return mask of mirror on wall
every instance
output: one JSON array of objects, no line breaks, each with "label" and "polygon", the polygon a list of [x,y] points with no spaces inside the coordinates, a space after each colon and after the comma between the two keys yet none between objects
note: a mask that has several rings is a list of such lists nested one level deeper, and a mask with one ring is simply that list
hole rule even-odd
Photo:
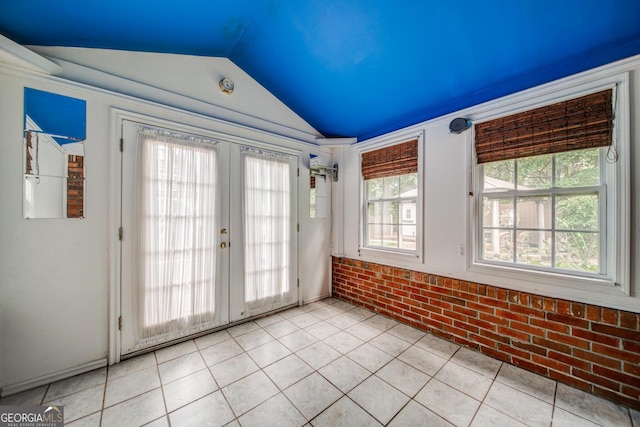
[{"label": "mirror on wall", "polygon": [[331,184],[326,179],[337,181],[338,177],[338,167],[336,163],[332,167],[328,166],[328,160],[321,156],[310,154],[310,218],[326,218],[327,214],[327,186]]},{"label": "mirror on wall", "polygon": [[24,128],[23,147],[24,183],[23,214],[26,219],[45,218],[84,218],[85,180],[86,170],[84,156],[84,141],[86,137],[86,101],[61,95],[29,88],[24,88]]}]

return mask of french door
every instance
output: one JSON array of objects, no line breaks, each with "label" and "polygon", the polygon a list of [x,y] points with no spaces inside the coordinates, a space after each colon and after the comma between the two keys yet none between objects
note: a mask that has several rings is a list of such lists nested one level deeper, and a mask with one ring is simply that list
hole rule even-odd
[{"label": "french door", "polygon": [[297,181],[296,177],[297,157],[254,146],[243,145],[196,135],[188,132],[149,126],[125,120],[122,124],[123,146],[122,163],[121,328],[121,354],[125,355],[297,303]]}]

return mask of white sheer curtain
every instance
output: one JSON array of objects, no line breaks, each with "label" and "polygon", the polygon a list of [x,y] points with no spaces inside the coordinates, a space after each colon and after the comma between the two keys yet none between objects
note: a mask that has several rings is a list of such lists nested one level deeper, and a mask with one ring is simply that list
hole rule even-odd
[{"label": "white sheer curtain", "polygon": [[245,304],[249,313],[262,312],[288,302],[287,297],[291,294],[290,271],[291,249],[291,189],[289,156],[243,147],[244,189],[243,215],[244,219],[244,272]]},{"label": "white sheer curtain", "polygon": [[139,127],[138,131],[140,175],[138,180],[138,253],[139,259],[138,304],[140,316],[139,327],[139,346],[146,346],[196,332],[210,327],[215,323],[216,285],[216,201],[218,161],[215,141],[146,127]]}]

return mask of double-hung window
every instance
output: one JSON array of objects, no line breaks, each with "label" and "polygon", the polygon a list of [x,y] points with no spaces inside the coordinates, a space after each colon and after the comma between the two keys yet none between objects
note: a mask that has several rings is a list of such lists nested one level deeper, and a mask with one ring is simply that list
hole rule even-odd
[{"label": "double-hung window", "polygon": [[419,246],[419,222],[418,145],[418,138],[402,143],[363,153],[361,158],[364,200],[363,219],[363,248],[389,251],[401,254],[417,254]]},{"label": "double-hung window", "polygon": [[615,207],[612,202],[616,147],[612,147],[613,127],[612,88],[581,97],[482,123],[476,125],[476,191],[476,261],[482,264],[513,267],[520,269],[610,280],[614,277],[614,227]]}]

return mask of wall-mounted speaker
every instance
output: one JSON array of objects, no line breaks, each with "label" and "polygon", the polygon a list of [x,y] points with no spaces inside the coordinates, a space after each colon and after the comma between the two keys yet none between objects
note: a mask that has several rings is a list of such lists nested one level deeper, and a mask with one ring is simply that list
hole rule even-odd
[{"label": "wall-mounted speaker", "polygon": [[455,133],[458,134],[471,127],[472,124],[470,120],[463,118],[456,118],[450,122],[449,128],[451,133]]}]

